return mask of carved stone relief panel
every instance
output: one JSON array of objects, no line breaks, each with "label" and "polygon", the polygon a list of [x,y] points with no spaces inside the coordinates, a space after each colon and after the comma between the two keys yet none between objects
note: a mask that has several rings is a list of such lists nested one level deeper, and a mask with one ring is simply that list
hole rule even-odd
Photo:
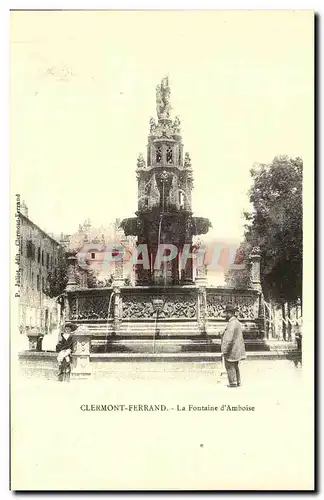
[{"label": "carved stone relief panel", "polygon": [[258,311],[259,303],[258,296],[244,295],[234,295],[234,305],[237,309],[237,314],[239,319],[254,319],[258,317]]},{"label": "carved stone relief panel", "polygon": [[254,319],[258,317],[258,296],[250,295],[235,295],[207,294],[207,313],[209,318],[224,318],[225,316],[224,310],[227,303],[231,303],[236,307],[237,315],[238,319]]},{"label": "carved stone relief panel", "polygon": [[[174,296],[165,296],[161,297],[163,301],[163,307],[159,314],[160,319],[166,318],[187,319],[192,319],[196,317],[197,311],[197,302],[195,296],[179,295],[178,294]],[[123,297],[122,309],[123,313],[123,318],[131,319],[132,318],[138,319],[139,318],[150,318],[154,319],[156,316],[156,310],[152,301],[152,296],[148,295],[134,296]]]},{"label": "carved stone relief panel", "polygon": [[[108,308],[109,304],[110,294],[105,295],[99,295],[83,296],[73,297],[70,302],[70,319],[73,320],[108,319]],[[111,303],[110,305],[109,317],[112,318],[113,314],[113,308]]]}]

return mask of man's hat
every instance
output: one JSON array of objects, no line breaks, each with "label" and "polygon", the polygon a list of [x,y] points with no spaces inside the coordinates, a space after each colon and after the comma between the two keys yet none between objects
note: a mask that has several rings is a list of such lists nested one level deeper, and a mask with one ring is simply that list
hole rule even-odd
[{"label": "man's hat", "polygon": [[225,312],[232,313],[234,314],[235,312],[235,307],[231,304],[227,304],[225,308]]},{"label": "man's hat", "polygon": [[69,328],[73,331],[75,331],[77,327],[76,325],[70,322],[69,322],[65,323],[65,324],[63,329],[66,330],[64,329]]}]

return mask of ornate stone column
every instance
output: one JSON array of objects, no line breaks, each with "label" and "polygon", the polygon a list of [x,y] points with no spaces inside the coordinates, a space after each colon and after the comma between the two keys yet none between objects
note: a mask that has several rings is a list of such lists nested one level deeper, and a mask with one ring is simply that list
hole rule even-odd
[{"label": "ornate stone column", "polygon": [[260,253],[260,248],[258,247],[253,247],[250,255],[251,269],[251,282],[252,288],[261,292],[262,290],[261,283],[260,262],[261,258]]},{"label": "ornate stone column", "polygon": [[207,266],[204,264],[199,264],[198,259],[197,260],[197,272],[195,282],[198,287],[205,286],[207,285]]},{"label": "ornate stone column", "polygon": [[66,288],[66,290],[72,290],[76,288],[77,287],[76,268],[77,263],[77,259],[75,255],[72,255],[67,258],[68,264],[67,274],[68,276],[68,282]]},{"label": "ornate stone column", "polygon": [[[185,263],[184,270],[182,267],[181,274],[181,282],[184,284],[193,284],[193,262],[192,257],[189,256],[186,261]],[[190,255],[191,253],[192,255],[193,251],[192,245],[190,248]]]},{"label": "ornate stone column", "polygon": [[72,357],[73,362],[71,374],[72,378],[77,379],[85,379],[91,377],[90,355],[91,339],[92,335],[86,326],[83,325],[78,327],[76,331],[72,334],[74,342],[74,351]]},{"label": "ornate stone column", "polygon": [[171,261],[172,269],[172,284],[176,285],[179,284],[179,257],[178,255]]},{"label": "ornate stone column", "polygon": [[69,297],[67,292],[64,292],[64,294],[62,294],[62,299],[63,303],[62,308],[61,322],[60,323],[64,325],[66,321],[69,321],[70,317],[70,308]]},{"label": "ornate stone column", "polygon": [[266,337],[266,322],[265,311],[264,296],[262,292],[260,292],[259,301],[259,313],[258,317],[260,330],[259,329],[260,334],[260,338],[263,339]]},{"label": "ornate stone column", "polygon": [[122,300],[120,287],[117,285],[113,285],[113,291],[112,293],[114,294],[113,299],[113,330],[114,334],[118,334],[116,333],[120,330],[122,319]]},{"label": "ornate stone column", "polygon": [[205,335],[207,334],[206,330],[207,312],[207,300],[206,287],[203,285],[197,289],[197,314],[198,328],[201,335]]},{"label": "ornate stone column", "polygon": [[39,329],[35,327],[33,327],[27,334],[28,339],[29,343],[29,350],[32,351],[42,351],[42,343],[44,335],[42,335]]},{"label": "ornate stone column", "polygon": [[259,330],[259,335],[261,339],[264,339],[266,334],[266,323],[265,312],[264,297],[262,291],[261,281],[260,262],[261,258],[260,253],[260,247],[253,247],[250,255],[251,269],[251,284],[252,288],[260,293],[259,298],[259,312],[258,316]]},{"label": "ornate stone column", "polygon": [[113,287],[119,287],[123,285],[124,283],[124,266],[123,259],[119,260],[117,260],[114,262],[115,272],[113,283]]}]

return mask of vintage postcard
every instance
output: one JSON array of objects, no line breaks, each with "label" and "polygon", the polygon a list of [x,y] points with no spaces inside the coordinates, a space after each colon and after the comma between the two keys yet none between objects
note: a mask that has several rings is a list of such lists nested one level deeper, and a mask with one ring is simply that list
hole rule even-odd
[{"label": "vintage postcard", "polygon": [[10,18],[11,318],[10,338],[11,386],[11,489],[15,491],[48,490],[175,491],[314,490],[314,277],[313,273],[314,207],[314,13],[310,11],[11,11]]}]

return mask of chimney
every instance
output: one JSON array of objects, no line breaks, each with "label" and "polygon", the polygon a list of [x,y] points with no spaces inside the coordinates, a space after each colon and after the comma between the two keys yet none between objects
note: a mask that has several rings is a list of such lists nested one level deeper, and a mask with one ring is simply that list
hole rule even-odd
[{"label": "chimney", "polygon": [[20,213],[26,217],[28,218],[28,208],[26,204],[25,205],[25,201],[23,201],[20,206]]}]

